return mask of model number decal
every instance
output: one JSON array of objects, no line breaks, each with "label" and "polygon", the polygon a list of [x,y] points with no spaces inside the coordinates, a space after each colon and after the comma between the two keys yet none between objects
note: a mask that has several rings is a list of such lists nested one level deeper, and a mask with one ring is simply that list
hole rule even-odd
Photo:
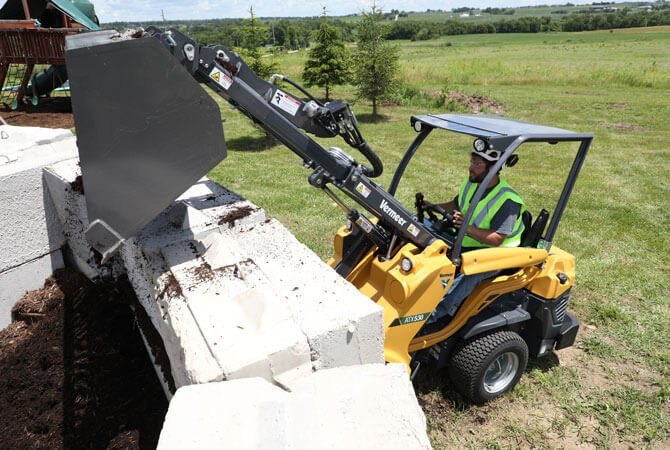
[{"label": "model number decal", "polygon": [[429,317],[431,313],[423,313],[402,317],[397,318],[390,324],[390,328],[391,327],[399,326],[411,323],[421,322],[425,320]]}]

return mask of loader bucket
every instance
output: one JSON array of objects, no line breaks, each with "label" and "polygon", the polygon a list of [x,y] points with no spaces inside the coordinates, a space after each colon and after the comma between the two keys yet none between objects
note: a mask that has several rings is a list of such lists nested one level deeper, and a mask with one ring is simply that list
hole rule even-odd
[{"label": "loader bucket", "polygon": [[86,239],[107,260],[124,241],[135,234],[189,187],[227,156],[219,106],[166,49],[154,38],[122,38],[114,31],[100,31],[72,36],[67,39],[66,64],[69,75],[83,183],[89,222]]}]

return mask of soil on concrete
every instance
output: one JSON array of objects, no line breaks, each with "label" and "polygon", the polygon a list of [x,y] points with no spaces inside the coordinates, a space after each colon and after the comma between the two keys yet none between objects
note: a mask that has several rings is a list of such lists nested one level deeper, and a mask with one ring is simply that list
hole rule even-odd
[{"label": "soil on concrete", "polygon": [[69,129],[74,128],[74,120],[72,110],[71,102],[69,97],[59,97],[55,98],[50,98],[40,99],[40,102],[36,107],[31,104],[25,105],[20,105],[18,109],[13,111],[6,106],[0,105],[0,115],[9,125],[20,126],[27,126],[47,128],[60,128]]},{"label": "soil on concrete", "polygon": [[114,448],[150,449],[156,446],[168,404],[146,351],[129,306],[137,301],[127,280],[93,285],[82,274],[67,269],[58,271],[47,280],[43,289],[27,293],[15,306],[12,312],[14,322],[0,333],[0,449],[32,448],[67,449]]},{"label": "soil on concrete", "polygon": [[223,215],[219,218],[218,224],[221,225],[226,224],[232,227],[235,221],[243,218],[248,216],[256,210],[251,207],[247,206],[243,206],[235,209]]},{"label": "soil on concrete", "polygon": [[71,186],[72,190],[81,194],[84,195],[84,191],[83,180],[81,175],[78,175],[72,183],[71,181]]}]

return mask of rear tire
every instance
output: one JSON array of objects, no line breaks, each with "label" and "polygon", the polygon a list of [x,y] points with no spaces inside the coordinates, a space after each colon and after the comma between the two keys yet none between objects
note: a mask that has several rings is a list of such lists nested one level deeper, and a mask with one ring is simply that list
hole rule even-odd
[{"label": "rear tire", "polygon": [[498,331],[479,336],[467,341],[456,349],[450,361],[448,372],[452,382],[457,390],[463,395],[476,404],[481,404],[499,397],[513,388],[519,381],[526,367],[528,360],[528,348],[525,342],[517,333],[510,331]]}]

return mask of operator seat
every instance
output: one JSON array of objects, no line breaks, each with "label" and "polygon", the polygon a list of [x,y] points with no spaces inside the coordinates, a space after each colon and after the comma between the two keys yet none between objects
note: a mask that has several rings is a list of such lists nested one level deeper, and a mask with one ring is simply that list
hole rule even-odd
[{"label": "operator seat", "polygon": [[520,247],[536,247],[545,229],[549,217],[549,213],[546,209],[542,209],[534,223],[532,223],[532,216],[529,211],[524,211],[522,218],[525,228],[522,234]]}]

